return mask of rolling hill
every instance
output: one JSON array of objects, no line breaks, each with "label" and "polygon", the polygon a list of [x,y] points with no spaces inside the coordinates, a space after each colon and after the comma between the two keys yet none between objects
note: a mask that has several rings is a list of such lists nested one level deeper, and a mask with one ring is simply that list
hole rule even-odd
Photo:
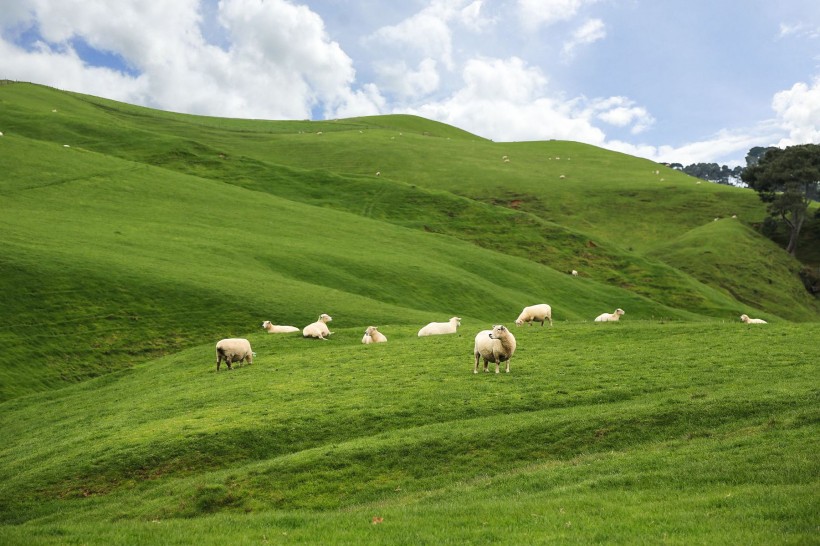
[{"label": "rolling hill", "polygon": [[[214,543],[235,542],[444,543],[633,542],[639,536],[679,543],[808,542],[816,531],[818,331],[820,304],[805,291],[798,275],[801,265],[754,229],[766,213],[753,191],[703,183],[648,161],[569,141],[497,143],[412,115],[320,121],[238,120],[174,114],[31,84],[0,84],[0,289],[4,295],[0,313],[0,543]],[[552,304],[556,327],[514,329],[520,344],[509,377],[472,376],[471,352],[473,333],[497,322],[511,324],[523,306],[543,301]],[[216,375],[212,347],[217,338],[248,337],[259,355],[252,365]],[[328,343],[263,333],[261,321],[304,326],[322,313],[334,316]],[[462,330],[456,335],[417,339],[421,324],[462,316]],[[391,341],[381,346],[361,346],[362,331],[377,324]],[[593,325],[592,317],[620,306],[627,311],[621,324]],[[743,312],[770,320],[766,330],[748,328],[737,321]]]}]

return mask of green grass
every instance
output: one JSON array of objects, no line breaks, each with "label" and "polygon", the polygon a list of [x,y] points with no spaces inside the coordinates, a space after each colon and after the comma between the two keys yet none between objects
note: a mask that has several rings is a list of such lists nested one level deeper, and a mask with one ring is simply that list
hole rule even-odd
[{"label": "green grass", "polygon": [[[383,116],[319,122],[234,120],[167,113],[27,84],[0,84],[0,189],[5,214],[0,219],[0,416],[0,544],[445,543],[801,544],[817,542],[819,304],[802,290],[800,264],[754,230],[766,212],[752,192],[706,184],[639,159],[569,142],[496,143],[413,116]],[[553,305],[555,328],[514,328],[519,343],[510,374],[471,374],[473,335],[497,322],[511,325],[523,306],[543,301]],[[253,365],[215,373],[214,343],[232,336],[248,337],[258,355]],[[324,312],[334,316],[330,341],[263,333],[262,320],[302,327]],[[456,315],[464,319],[458,335],[417,338],[418,327]],[[390,342],[366,347],[360,340],[367,325],[378,325]],[[591,318],[620,306],[628,312],[619,323],[593,324]],[[743,312],[771,321],[761,329],[738,322]]]},{"label": "green grass", "polygon": [[[809,540],[816,532],[817,444],[817,327],[778,325],[763,329],[738,324],[627,322],[617,324],[559,323],[553,328],[515,328],[520,344],[509,374],[471,374],[472,333],[482,325],[469,323],[459,335],[419,339],[409,327],[382,326],[391,340],[386,345],[362,346],[358,329],[338,331],[329,343],[261,333],[250,336],[258,355],[254,365],[216,374],[210,344],[66,389],[6,404],[1,468],[4,527],[0,532],[9,540],[31,533],[52,542],[131,542],[148,530],[155,542],[250,540],[263,534],[285,541],[466,542],[632,542],[636,536],[674,542],[773,543]],[[371,517],[384,517],[384,527],[374,531]]]}]

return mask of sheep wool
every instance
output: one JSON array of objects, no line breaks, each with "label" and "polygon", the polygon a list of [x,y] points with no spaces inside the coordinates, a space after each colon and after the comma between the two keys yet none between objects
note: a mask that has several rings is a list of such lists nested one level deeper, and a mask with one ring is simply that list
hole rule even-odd
[{"label": "sheep wool", "polygon": [[379,332],[377,326],[369,326],[366,330],[362,339],[362,344],[382,343],[387,342],[387,338],[383,333]]},{"label": "sheep wool", "polygon": [[262,328],[264,329],[269,333],[287,333],[298,332],[300,329],[294,326],[280,325],[275,325],[268,321],[264,321],[262,324]]},{"label": "sheep wool", "polygon": [[540,322],[542,327],[547,319],[552,328],[553,324],[551,313],[551,306],[547,304],[539,304],[526,307],[525,307],[515,321],[516,326],[520,326],[526,322],[532,325],[533,321]]},{"label": "sheep wool", "polygon": [[216,365],[217,373],[220,369],[220,365],[223,360],[226,364],[228,369],[232,370],[232,363],[247,361],[248,364],[252,364],[254,355],[249,340],[242,338],[225,338],[216,343]]},{"label": "sheep wool", "polygon": [[499,366],[501,362],[506,362],[506,373],[510,372],[510,361],[516,349],[516,340],[513,334],[503,325],[495,325],[492,330],[484,330],[476,334],[473,355],[474,353],[474,374],[478,373],[479,362],[482,358],[484,362],[484,371],[488,373],[488,362],[495,362],[495,374],[499,373]]},{"label": "sheep wool", "polygon": [[419,330],[418,337],[422,337],[426,336],[435,335],[453,334],[457,332],[457,328],[461,325],[461,317],[451,317],[448,322],[431,322]]},{"label": "sheep wool", "polygon": [[319,318],[316,322],[310,324],[302,329],[303,337],[310,337],[323,340],[327,340],[327,336],[331,335],[332,333],[327,326],[328,322],[332,321],[332,317],[326,314],[321,314]]},{"label": "sheep wool", "polygon": [[594,322],[603,322],[618,321],[622,315],[626,312],[619,308],[612,313],[604,313],[598,316],[594,320]]}]

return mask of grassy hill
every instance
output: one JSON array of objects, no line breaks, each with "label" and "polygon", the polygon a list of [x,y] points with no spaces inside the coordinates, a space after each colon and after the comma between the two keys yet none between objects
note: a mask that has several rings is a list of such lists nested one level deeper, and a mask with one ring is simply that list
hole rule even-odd
[{"label": "grassy hill", "polygon": [[[442,124],[407,115],[316,122],[220,119],[167,113],[29,84],[0,84],[0,283],[0,344],[0,543],[366,542],[371,543],[556,542],[699,542],[738,543],[807,542],[816,534],[818,303],[801,287],[800,264],[751,228],[765,216],[753,192],[703,183],[647,161],[571,142],[495,143]],[[520,343],[510,376],[472,376],[473,334],[499,321],[511,326],[522,306],[543,301],[553,305],[556,327],[514,329]],[[215,374],[214,341],[235,335],[250,339],[258,356],[252,366]],[[322,313],[334,316],[330,342],[264,334],[262,320],[302,327]],[[419,326],[456,315],[464,320],[456,336],[416,338]],[[389,337],[388,345],[362,346],[361,335],[373,323]],[[592,317],[620,306],[627,312],[621,324],[592,324]],[[737,320],[743,312],[770,320],[766,329],[751,329]]]}]

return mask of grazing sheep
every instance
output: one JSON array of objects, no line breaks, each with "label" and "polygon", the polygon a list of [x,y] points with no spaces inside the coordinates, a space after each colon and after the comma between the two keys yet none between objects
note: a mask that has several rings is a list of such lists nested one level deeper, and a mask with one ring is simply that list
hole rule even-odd
[{"label": "grazing sheep", "polygon": [[749,315],[744,314],[740,316],[740,320],[745,323],[748,324],[767,324],[767,321],[766,321],[762,319],[754,319],[747,316]]},{"label": "grazing sheep", "polygon": [[458,317],[451,317],[448,322],[431,322],[419,330],[418,337],[434,335],[453,334],[457,332],[457,328],[461,323],[461,319]]},{"label": "grazing sheep", "polygon": [[268,321],[264,321],[262,324],[262,328],[266,330],[269,333],[287,333],[298,332],[299,328],[294,326],[280,325],[275,325]]},{"label": "grazing sheep", "polygon": [[246,360],[248,364],[252,364],[254,354],[252,351],[251,346],[248,340],[243,338],[227,338],[219,341],[216,345],[216,368],[218,373],[222,361],[225,361],[229,370],[232,370],[232,363],[237,362],[241,363]]},{"label": "grazing sheep", "polygon": [[310,324],[302,329],[303,337],[311,337],[326,340],[326,336],[333,334],[329,330],[326,323],[332,321],[332,318],[326,314],[322,314],[316,322]]},{"label": "grazing sheep", "polygon": [[362,344],[381,343],[387,342],[387,338],[380,332],[376,326],[369,326],[366,330],[362,339]]},{"label": "grazing sheep", "polygon": [[545,319],[549,321],[551,327],[553,324],[551,316],[551,307],[547,304],[538,304],[530,306],[524,308],[515,322],[516,326],[521,326],[524,322],[528,322],[531,326],[534,321],[540,321],[543,327]]},{"label": "grazing sheep", "polygon": [[601,322],[618,321],[621,316],[626,312],[619,308],[612,313],[604,313],[595,318],[593,322]]},{"label": "grazing sheep", "polygon": [[578,276],[578,271],[576,270],[572,270],[571,273],[572,276]]},{"label": "grazing sheep", "polygon": [[496,365],[495,374],[499,373],[499,366],[500,362],[506,362],[506,373],[510,372],[510,360],[514,353],[516,348],[516,340],[512,333],[503,325],[495,325],[492,330],[485,330],[478,333],[475,338],[474,353],[475,364],[474,365],[474,373],[478,373],[479,362],[483,357],[484,363],[484,371],[488,372],[488,364],[491,360]]}]

